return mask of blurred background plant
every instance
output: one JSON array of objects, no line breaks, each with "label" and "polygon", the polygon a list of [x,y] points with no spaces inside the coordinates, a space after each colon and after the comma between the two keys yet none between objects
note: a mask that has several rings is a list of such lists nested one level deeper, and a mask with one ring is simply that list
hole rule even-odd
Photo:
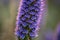
[{"label": "blurred background plant", "polygon": [[[17,11],[19,3],[20,0],[0,0],[0,40],[16,40],[14,33],[15,24],[16,20]],[[41,25],[39,33],[39,37],[34,40],[53,40],[54,36],[54,35],[56,32],[56,26],[57,24],[60,20],[60,7],[59,9],[60,5],[60,0],[47,0],[48,2],[48,8],[47,6],[48,10],[48,13],[43,14],[42,23],[41,21],[40,27]],[[56,35],[57,35],[57,34],[56,33]]]}]

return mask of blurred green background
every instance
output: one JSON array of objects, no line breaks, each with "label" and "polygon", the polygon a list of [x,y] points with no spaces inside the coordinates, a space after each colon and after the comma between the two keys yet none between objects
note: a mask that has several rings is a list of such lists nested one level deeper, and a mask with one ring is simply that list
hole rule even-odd
[{"label": "blurred green background", "polygon": [[[15,24],[16,20],[16,16],[18,11],[17,8],[18,10],[19,1],[21,0],[0,0],[0,40],[16,40],[14,33]],[[56,29],[56,26],[57,24],[60,20],[60,1],[58,0],[47,0],[47,10],[48,12],[43,15],[42,21],[40,25],[39,37],[33,40],[53,40]],[[57,35],[57,34],[56,33],[56,35]]]}]

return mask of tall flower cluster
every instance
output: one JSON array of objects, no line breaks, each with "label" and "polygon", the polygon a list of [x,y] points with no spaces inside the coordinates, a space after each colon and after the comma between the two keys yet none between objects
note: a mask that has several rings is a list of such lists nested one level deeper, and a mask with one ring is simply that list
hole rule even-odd
[{"label": "tall flower cluster", "polygon": [[20,5],[18,11],[16,24],[15,35],[21,37],[19,38],[23,39],[27,36],[25,35],[29,35],[30,38],[33,38],[37,36],[37,32],[39,29],[39,25],[41,17],[41,11],[40,13],[41,8],[40,10],[41,2],[41,0],[22,0],[20,3]]}]

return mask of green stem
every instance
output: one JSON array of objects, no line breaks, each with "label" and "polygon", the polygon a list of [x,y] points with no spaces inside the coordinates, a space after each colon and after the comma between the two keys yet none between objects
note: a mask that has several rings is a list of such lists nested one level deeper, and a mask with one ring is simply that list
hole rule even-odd
[{"label": "green stem", "polygon": [[19,36],[18,39],[19,40],[21,40]]},{"label": "green stem", "polygon": [[28,35],[28,40],[32,40],[29,34]]},{"label": "green stem", "polygon": [[24,40],[32,40],[29,34],[25,36],[27,37],[24,38]]}]

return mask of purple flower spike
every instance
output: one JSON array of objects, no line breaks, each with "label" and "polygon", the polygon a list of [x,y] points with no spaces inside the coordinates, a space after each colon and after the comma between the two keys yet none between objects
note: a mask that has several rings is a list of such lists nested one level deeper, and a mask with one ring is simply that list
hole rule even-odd
[{"label": "purple flower spike", "polygon": [[[21,39],[24,39],[26,35],[30,34],[28,35],[32,38],[38,36],[36,34],[38,33],[35,31],[39,30],[40,26],[39,28],[40,23],[39,25],[41,18],[41,14],[43,13],[41,13],[43,8],[40,7],[42,7],[41,4],[41,0],[23,0],[20,2],[20,6],[19,6],[17,18],[16,25],[19,25],[17,26],[16,27],[16,31],[15,29],[16,36],[20,36]],[[43,4],[42,3],[42,5],[43,5]],[[19,31],[18,32],[18,30],[19,30]]]}]

